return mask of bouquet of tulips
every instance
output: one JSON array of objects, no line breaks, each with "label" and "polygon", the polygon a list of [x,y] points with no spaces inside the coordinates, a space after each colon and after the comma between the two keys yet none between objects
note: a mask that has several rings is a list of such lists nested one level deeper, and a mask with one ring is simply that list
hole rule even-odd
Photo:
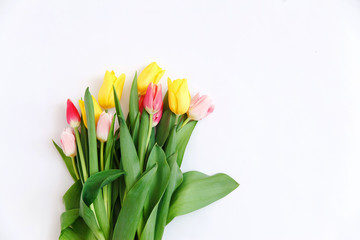
[{"label": "bouquet of tulips", "polygon": [[67,121],[70,126],[61,133],[61,147],[53,141],[75,182],[63,196],[65,211],[61,216],[61,233],[59,239],[64,240],[135,240],[157,240],[162,239],[165,226],[176,217],[199,209],[227,195],[237,187],[238,183],[224,173],[211,176],[196,171],[184,172],[180,169],[186,147],[197,122],[213,111],[214,107],[209,97],[197,94],[191,99],[186,79],[168,80],[168,90],[163,100],[161,86],[158,82],[165,72],[154,62],[147,66],[137,78],[136,72],[131,88],[128,116],[124,116],[119,100],[122,94],[125,78],[124,73],[117,77],[114,72],[106,71],[103,83],[98,94],[98,103],[87,87],[83,100],[79,100],[81,116],[71,100],[67,101]]}]

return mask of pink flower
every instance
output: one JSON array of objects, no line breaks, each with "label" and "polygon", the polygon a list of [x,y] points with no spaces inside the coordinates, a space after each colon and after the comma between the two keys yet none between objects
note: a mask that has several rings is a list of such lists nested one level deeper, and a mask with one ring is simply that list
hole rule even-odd
[{"label": "pink flower", "polygon": [[65,155],[69,157],[73,157],[76,156],[77,151],[76,146],[75,137],[72,129],[68,127],[62,132],[60,139],[61,145]]},{"label": "pink flower", "polygon": [[97,139],[102,142],[106,142],[107,141],[109,132],[111,127],[113,116],[113,114],[111,113],[102,112],[99,118],[96,131]]},{"label": "pink flower", "polygon": [[188,112],[188,117],[193,120],[200,120],[204,118],[213,112],[214,108],[214,104],[213,106],[212,101],[207,95],[204,95],[200,97],[200,95],[198,92],[191,100],[190,106]]},{"label": "pink flower", "polygon": [[162,91],[161,84],[157,85],[152,83],[150,83],[147,89],[147,91],[143,101],[143,104],[146,110],[149,114],[154,114],[161,110],[162,108],[163,103],[162,98]]},{"label": "pink flower", "polygon": [[79,113],[75,106],[69,98],[67,101],[67,108],[66,115],[68,124],[73,128],[79,127],[81,120]]},{"label": "pink flower", "polygon": [[[156,125],[160,122],[162,115],[163,105],[162,105],[160,110],[157,113],[153,114],[153,118],[152,127],[158,126]],[[145,96],[146,95],[142,95],[141,97],[140,95],[139,102],[139,110],[141,114],[142,112],[144,107],[143,103]]]}]

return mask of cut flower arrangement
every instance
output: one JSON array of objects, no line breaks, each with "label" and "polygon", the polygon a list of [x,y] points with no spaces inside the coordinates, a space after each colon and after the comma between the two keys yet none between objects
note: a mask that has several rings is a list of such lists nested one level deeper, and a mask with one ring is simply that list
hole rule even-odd
[{"label": "cut flower arrangement", "polygon": [[67,100],[67,109],[66,116],[69,126],[61,133],[60,146],[53,141],[75,183],[70,187],[63,197],[65,211],[61,216],[61,231],[59,240],[135,240],[162,240],[165,226],[178,216],[186,214],[206,206],[228,194],[238,187],[238,183],[227,175],[221,173],[209,176],[197,171],[184,172],[180,169],[187,144],[198,121],[204,118],[215,109],[209,96],[197,94],[191,99],[186,79],[168,80],[168,90],[163,100],[161,84],[157,84],[165,72],[154,62],[147,66],[137,78],[136,72],[130,89],[129,112],[128,116],[124,116],[119,102],[125,81],[125,74],[116,77],[114,72],[106,71],[103,83],[98,94],[98,102],[87,87],[83,100],[79,100],[81,115],[71,100]]}]

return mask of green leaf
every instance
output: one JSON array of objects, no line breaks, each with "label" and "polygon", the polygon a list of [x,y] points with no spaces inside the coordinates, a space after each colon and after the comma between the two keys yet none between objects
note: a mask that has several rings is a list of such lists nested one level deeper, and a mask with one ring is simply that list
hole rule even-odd
[{"label": "green leaf", "polygon": [[111,166],[111,160],[113,152],[115,142],[114,135],[114,129],[115,119],[116,121],[115,115],[112,120],[112,122],[109,133],[108,138],[106,143],[105,154],[105,170],[109,170]]},{"label": "green leaf", "polygon": [[166,157],[168,157],[175,153],[176,151],[176,146],[177,148],[176,141],[176,133],[177,133],[176,129],[176,125],[174,125],[169,137],[166,144],[165,149]]},{"label": "green leaf", "polygon": [[80,180],[78,180],[70,187],[64,195],[63,198],[63,200],[65,207],[66,210],[77,209],[80,207],[80,199],[82,188],[82,184]]},{"label": "green leaf", "polygon": [[150,185],[149,192],[148,197],[147,195],[147,200],[144,205],[144,215],[146,220],[150,216],[151,211],[159,201],[168,184],[170,173],[170,168],[166,160],[165,152],[157,145],[155,145],[150,153],[146,169],[150,169],[156,163],[158,167],[154,179]]},{"label": "green leaf", "polygon": [[171,202],[168,218],[169,223],[174,217],[186,214],[204,207],[214,202],[219,199],[223,198],[239,186],[237,182],[227,175],[222,173],[211,176],[206,175],[202,173],[195,171],[191,171],[183,174],[183,181],[172,197]]},{"label": "green leaf", "polygon": [[89,158],[89,164],[90,176],[98,172],[99,171],[98,164],[97,146],[96,131],[95,123],[94,110],[93,102],[91,94],[89,90],[89,88],[87,88],[84,96],[85,102],[86,115],[87,119],[88,135]]},{"label": "green leaf", "polygon": [[148,196],[144,206],[144,219],[147,219],[145,225],[141,234],[141,240],[153,240],[155,237],[155,230],[157,214],[159,205],[168,185],[170,177],[170,168],[166,160],[165,154],[161,147],[155,144],[149,156],[147,167],[149,167],[156,163],[157,163],[158,167],[154,181],[150,185]]},{"label": "green leaf", "polygon": [[62,213],[62,214],[60,218],[61,226],[61,230],[63,230],[67,228],[75,222],[79,216],[79,209],[71,209],[73,210],[68,210]]},{"label": "green leaf", "polygon": [[59,235],[59,240],[83,240],[83,238],[82,238],[70,228],[67,228],[62,231],[61,232],[60,237]]},{"label": "green leaf", "polygon": [[175,152],[175,154],[169,157],[168,162],[171,170],[170,171],[170,176],[168,185],[163,197],[162,198],[159,204],[157,217],[156,221],[155,232],[155,239],[157,240],[161,240],[167,221],[168,214],[170,203],[171,198],[173,193],[177,187],[181,184],[183,176],[179,167],[176,162],[177,158],[177,154]]},{"label": "green leaf", "polygon": [[[111,169],[97,173],[88,178],[84,185],[82,193],[80,208],[80,216],[82,216],[84,220],[89,227],[97,238],[105,239],[109,235],[110,227],[108,222],[104,205],[99,203],[97,204],[102,208],[96,208],[96,201],[102,201],[101,194],[99,194],[101,188],[115,180],[125,173],[120,170]],[[97,221],[93,212],[90,208],[90,204],[94,203],[95,210],[99,224],[98,226]],[[100,224],[101,230],[99,227]]]},{"label": "green leaf", "polygon": [[181,166],[186,147],[188,143],[192,133],[197,123],[197,121],[191,121],[177,131],[176,136],[176,150],[178,154],[177,161],[178,165]]},{"label": "green leaf", "polygon": [[139,112],[136,117],[135,122],[131,129],[132,130],[131,135],[136,148],[137,148],[138,140],[138,136],[140,125],[140,116],[141,116],[140,112]]},{"label": "green leaf", "polygon": [[170,109],[165,110],[164,108],[163,113],[163,115],[157,127],[156,139],[156,143],[160,146],[162,147],[165,143],[169,135],[170,131],[173,127],[175,123],[176,116],[172,113]]},{"label": "green leaf", "polygon": [[97,240],[97,239],[90,229],[86,224],[82,218],[80,216],[72,225],[71,227],[75,233],[76,233],[84,240]]},{"label": "green leaf", "polygon": [[90,206],[90,204],[94,202],[101,188],[117,179],[122,175],[124,174],[124,171],[123,171],[116,169],[109,169],[111,170],[107,170],[99,172],[90,177],[85,183],[83,188],[82,195],[83,200],[86,205]]},{"label": "green leaf", "polygon": [[101,230],[99,226],[96,218],[94,212],[92,211],[88,205],[87,206],[81,197],[80,201],[80,205],[79,214],[85,222],[86,224],[91,230],[98,240],[104,240],[106,239],[104,234],[102,230]]},{"label": "green leaf", "polygon": [[54,140],[52,140],[53,143],[55,147],[64,161],[68,170],[74,181],[76,181],[77,180],[72,163],[72,159],[71,158],[66,156],[61,148],[62,147],[60,147],[56,144]]},{"label": "green leaf", "polygon": [[132,84],[130,93],[129,106],[129,117],[131,129],[133,130],[135,126],[136,122],[136,118],[139,113],[139,107],[138,103],[139,99],[138,98],[137,79],[137,72],[135,72],[135,75]]},{"label": "green leaf", "polygon": [[138,147],[139,165],[142,172],[144,168],[144,163],[147,145],[146,145],[150,122],[149,115],[144,109],[141,115],[140,126],[139,130],[138,143]]},{"label": "green leaf", "polygon": [[121,108],[120,102],[117,94],[115,88],[113,88],[114,98],[115,104],[115,108],[118,119],[119,125],[121,118],[125,123],[125,118]]},{"label": "green leaf", "polygon": [[[80,135],[81,143],[85,159],[84,159],[87,166],[88,168],[89,164],[89,153],[88,144],[87,127],[86,129],[85,125],[83,121],[83,118],[81,118],[81,128]],[[86,170],[89,172],[89,169]]]},{"label": "green leaf", "polygon": [[126,192],[128,192],[131,187],[133,186],[140,175],[140,170],[139,161],[135,147],[132,139],[126,124],[122,118],[120,118],[120,123],[119,121],[120,129],[120,141],[121,159],[121,163],[124,170],[126,174],[125,177],[126,188]]},{"label": "green leaf", "polygon": [[154,167],[144,173],[135,184],[129,191],[125,198],[124,203],[121,210],[114,229],[113,240],[133,240],[135,235],[136,230],[141,217],[141,215],[145,201],[147,195],[150,187],[149,183],[154,179],[155,173],[157,169],[157,164]]}]

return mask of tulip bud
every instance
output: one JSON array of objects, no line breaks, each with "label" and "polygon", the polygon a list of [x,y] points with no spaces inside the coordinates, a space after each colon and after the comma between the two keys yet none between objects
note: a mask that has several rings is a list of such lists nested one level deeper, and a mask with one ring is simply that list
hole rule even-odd
[{"label": "tulip bud", "polygon": [[76,156],[77,151],[76,146],[75,137],[72,129],[68,127],[62,133],[60,139],[61,146],[65,155],[69,157],[73,157]]},{"label": "tulip bud", "polygon": [[[96,100],[94,96],[92,96],[93,104],[94,108],[95,124],[97,124],[99,118],[102,112],[102,110],[100,106]],[[85,104],[83,100],[79,100],[79,104],[85,127],[87,128],[87,122],[86,115]]]},{"label": "tulip bud", "polygon": [[113,116],[113,114],[111,113],[102,112],[100,116],[97,124],[96,133],[97,139],[102,142],[106,142],[107,141],[109,132],[111,127]]},{"label": "tulip bud", "polygon": [[110,71],[106,71],[103,83],[99,91],[98,96],[99,104],[105,109],[107,109],[115,107],[113,88],[114,87],[119,99],[121,98],[122,93],[125,80],[125,74],[122,74],[117,78],[114,72],[115,71],[108,72]]},{"label": "tulip bud", "polygon": [[81,121],[80,116],[78,111],[70,99],[68,99],[67,102],[67,108],[66,115],[68,124],[73,128],[79,127]]},{"label": "tulip bud", "polygon": [[[160,122],[162,115],[163,109],[163,105],[162,105],[160,110],[157,112],[153,114],[153,116],[152,127],[158,126],[156,125]],[[144,106],[143,102],[144,102],[145,95],[141,95],[143,96],[140,96],[139,101],[139,109],[140,113],[142,113]]]},{"label": "tulip bud", "polygon": [[185,79],[179,79],[173,81],[173,83],[169,77],[168,80],[168,97],[169,107],[171,111],[177,115],[181,115],[187,112],[189,108],[190,102],[191,97],[188,89],[187,80]]},{"label": "tulip bud", "polygon": [[209,114],[213,112],[214,108],[214,104],[213,106],[212,101],[207,95],[204,95],[200,97],[200,95],[198,92],[191,100],[190,106],[188,112],[188,118],[192,119],[197,121],[202,119],[209,115]]},{"label": "tulip bud", "polygon": [[158,126],[156,125],[160,122],[162,115],[162,107],[161,110],[160,110],[156,113],[153,115],[152,127]]},{"label": "tulip bud", "polygon": [[154,62],[145,67],[145,68],[140,74],[137,80],[138,87],[138,91],[139,95],[145,95],[149,84],[152,83],[157,84],[166,71],[164,70],[163,70],[158,66],[156,62]]},{"label": "tulip bud", "polygon": [[149,114],[154,114],[158,112],[162,107],[163,103],[162,98],[162,91],[161,84],[157,85],[152,83],[150,83],[147,90],[146,94],[143,101],[143,104],[146,110]]}]

